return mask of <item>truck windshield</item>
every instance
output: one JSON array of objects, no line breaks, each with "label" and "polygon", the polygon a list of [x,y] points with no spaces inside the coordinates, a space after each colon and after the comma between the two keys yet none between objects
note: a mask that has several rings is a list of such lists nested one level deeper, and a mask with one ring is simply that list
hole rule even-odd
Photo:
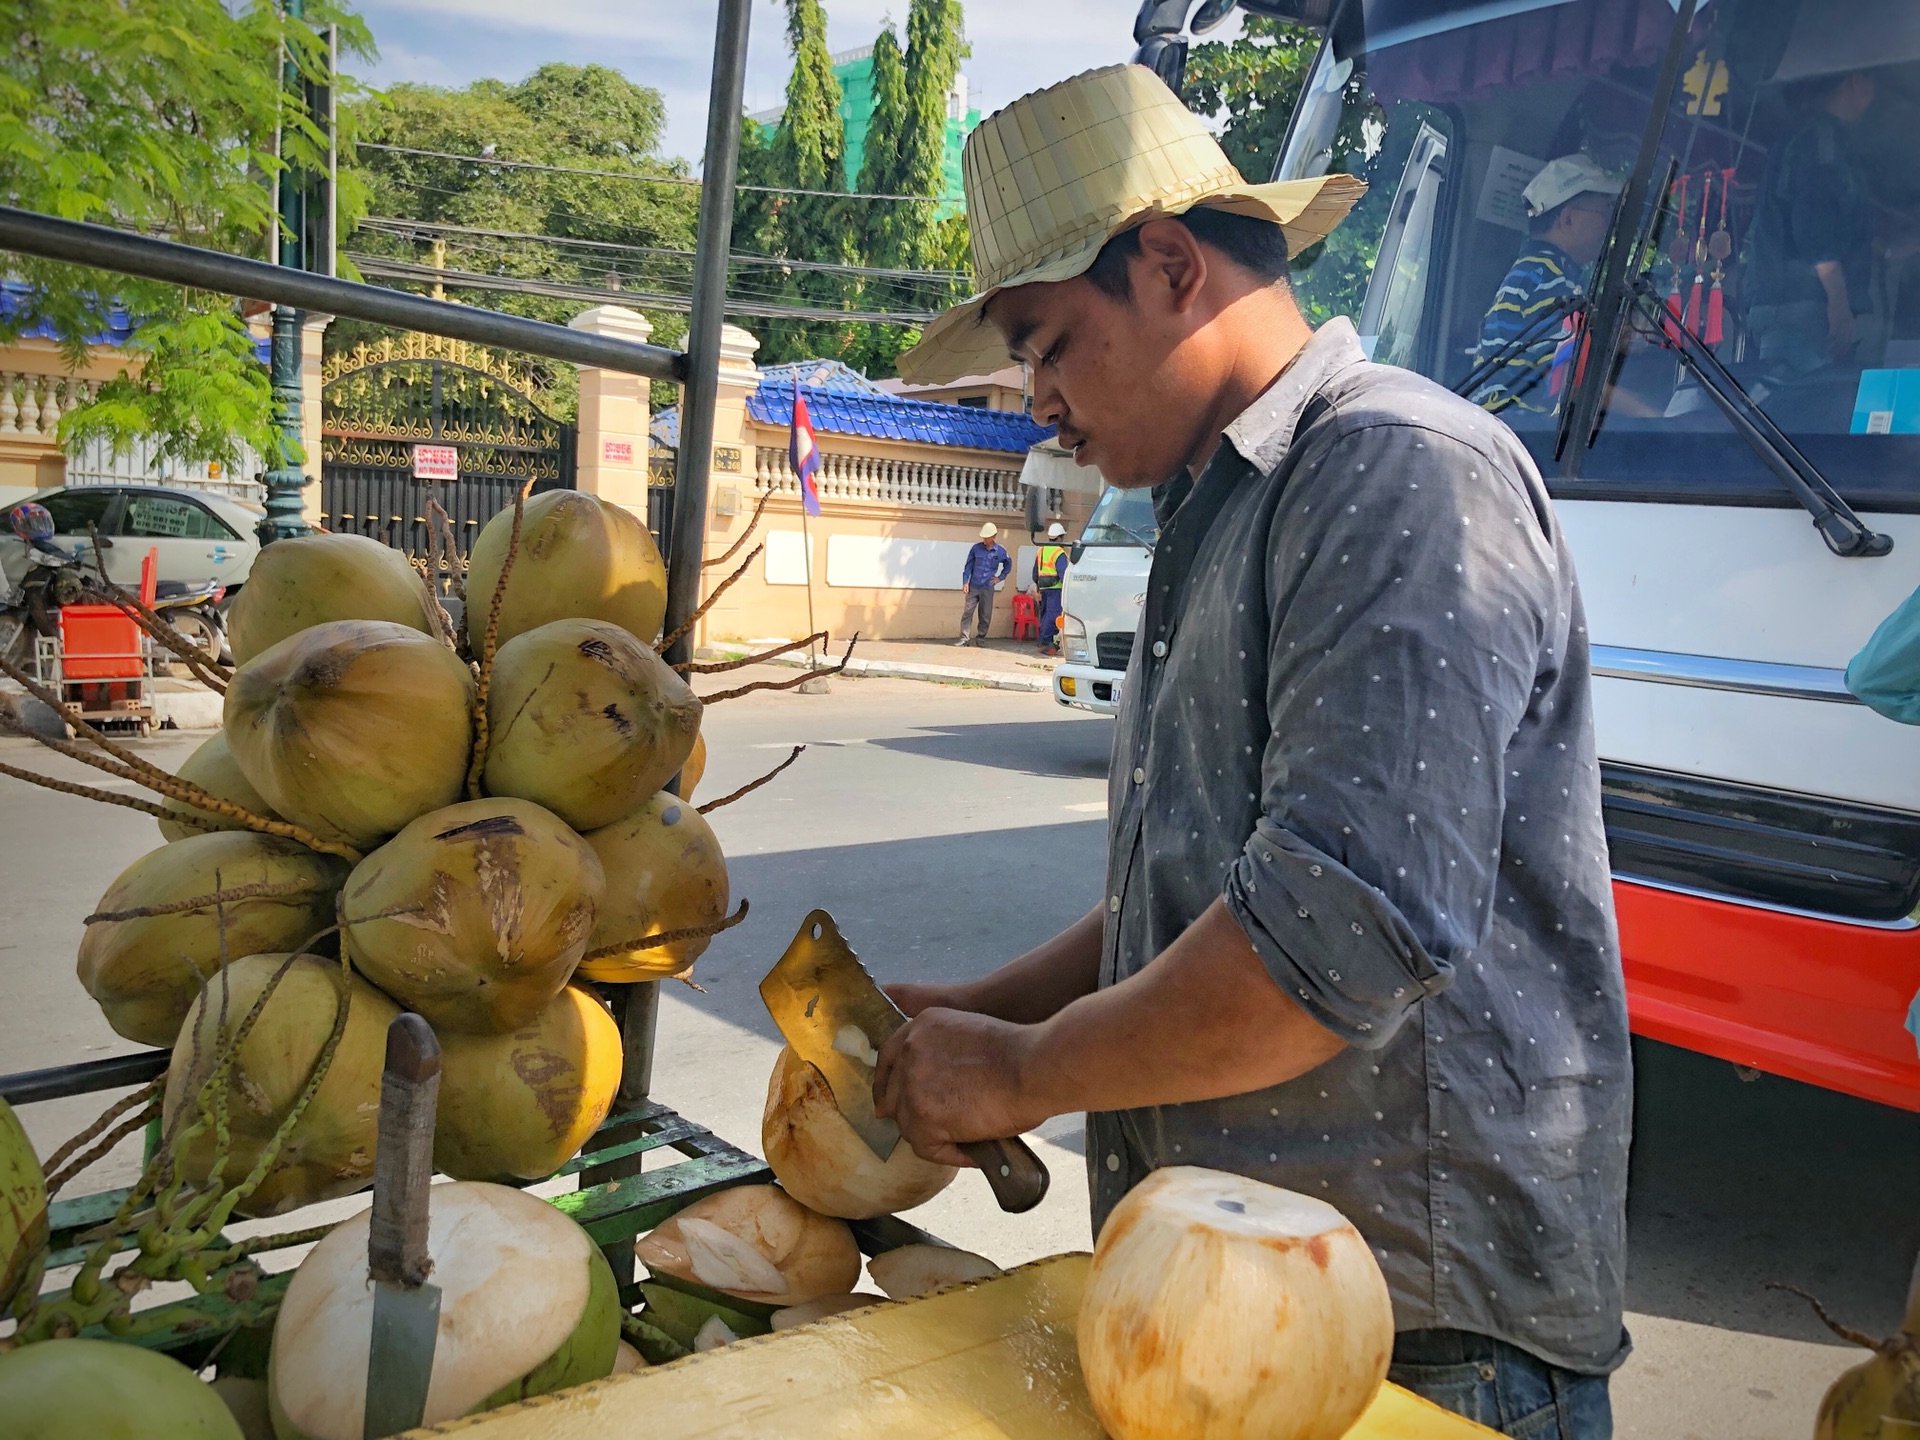
[{"label": "truck windshield", "polygon": [[1125,489],[1109,486],[1101,494],[1083,530],[1079,543],[1088,546],[1115,545],[1150,546],[1158,540],[1158,529],[1153,510],[1150,489]]},{"label": "truck windshield", "polygon": [[[1368,195],[1329,240],[1295,258],[1295,288],[1312,321],[1349,314],[1374,359],[1416,369],[1502,414],[1551,477],[1557,416],[1570,391],[1570,343],[1616,196],[1637,151],[1675,12],[1670,0],[1345,0],[1301,99],[1277,178],[1346,171],[1369,180]],[[1715,0],[1699,7],[1663,129],[1655,178],[1674,173],[1651,275],[1661,294],[1844,497],[1864,509],[1920,509],[1920,146],[1920,6],[1909,0]],[[1598,440],[1582,463],[1581,493],[1775,504],[1791,502],[1650,323],[1633,326],[1622,366],[1609,384]]]}]

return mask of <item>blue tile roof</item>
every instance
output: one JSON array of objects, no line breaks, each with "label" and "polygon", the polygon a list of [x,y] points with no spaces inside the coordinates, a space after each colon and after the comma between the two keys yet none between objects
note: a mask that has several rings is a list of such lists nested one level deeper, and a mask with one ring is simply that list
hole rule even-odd
[{"label": "blue tile roof", "polygon": [[[130,344],[137,330],[137,324],[122,304],[115,300],[109,312],[108,329],[85,338],[88,345],[124,348]],[[17,313],[31,294],[31,287],[21,280],[0,279],[0,319],[9,319]],[[57,341],[62,338],[48,322],[42,320],[20,332],[21,338],[41,338]],[[270,364],[271,340],[264,337],[257,337],[254,342],[255,358],[262,364]]]},{"label": "blue tile roof", "polygon": [[[800,384],[815,430],[1021,454],[1054,433],[1052,428],[1040,426],[1023,413],[907,399],[873,389],[869,392],[843,390]],[[763,424],[785,426],[791,423],[795,384],[763,381],[747,399],[748,414]]]},{"label": "blue tile roof", "polygon": [[813,359],[765,366],[760,369],[763,384],[771,383],[790,387],[797,383],[812,389],[867,395],[884,395],[888,393],[866,377],[838,360]]}]

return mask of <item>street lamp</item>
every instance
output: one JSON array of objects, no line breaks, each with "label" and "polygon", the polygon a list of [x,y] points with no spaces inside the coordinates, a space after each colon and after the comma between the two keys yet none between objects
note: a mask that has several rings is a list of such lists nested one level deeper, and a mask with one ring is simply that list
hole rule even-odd
[{"label": "street lamp", "polygon": [[[304,519],[303,491],[305,487],[301,371],[301,329],[304,311],[277,304],[272,313],[270,364],[274,424],[279,433],[279,455],[266,474],[265,518],[260,527],[262,542],[306,534],[312,529]],[[279,227],[278,264],[304,270],[307,235],[305,177],[294,166],[284,164],[278,176],[277,209]],[[283,63],[283,105],[288,94],[306,94],[304,80],[289,48]],[[304,0],[282,0],[283,12],[290,21],[303,19]]]}]

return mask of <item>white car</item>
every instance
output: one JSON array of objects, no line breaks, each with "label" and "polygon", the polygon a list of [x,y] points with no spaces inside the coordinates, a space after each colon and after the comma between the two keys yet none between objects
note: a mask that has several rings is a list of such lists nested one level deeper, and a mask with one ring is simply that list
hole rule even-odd
[{"label": "white car", "polygon": [[[93,541],[88,527],[101,538],[108,577],[129,589],[138,589],[142,560],[151,546],[157,553],[157,579],[195,587],[209,581],[225,586],[229,596],[245,581],[261,545],[255,528],[266,515],[262,507],[210,492],[139,485],[66,486],[28,498],[48,508],[55,522],[54,544],[91,562]],[[8,512],[0,512],[0,565],[8,592],[18,585],[27,568],[26,546],[13,533]]]},{"label": "white car", "polygon": [[1116,712],[1145,597],[1153,545],[1159,534],[1148,489],[1126,490],[1110,487],[1102,493],[1072,552],[1064,587],[1060,662],[1053,674],[1053,696],[1060,704],[1107,714]]}]

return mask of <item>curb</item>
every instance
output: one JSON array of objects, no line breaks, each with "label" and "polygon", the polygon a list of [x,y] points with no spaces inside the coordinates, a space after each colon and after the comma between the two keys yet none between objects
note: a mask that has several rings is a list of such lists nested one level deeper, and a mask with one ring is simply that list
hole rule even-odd
[{"label": "curb", "polygon": [[[1003,690],[1041,694],[1052,693],[1051,676],[1028,675],[1011,672],[877,659],[864,659],[856,656],[847,665],[846,674],[863,677],[897,678],[939,683],[972,685]],[[805,657],[779,656],[762,663],[805,670],[808,663]],[[822,658],[814,666],[820,670],[833,669],[835,664]]]},{"label": "curb", "polygon": [[222,725],[223,698],[206,688],[176,691],[160,690],[154,695],[155,721],[162,725],[170,723],[175,728],[182,730],[217,729]]}]

